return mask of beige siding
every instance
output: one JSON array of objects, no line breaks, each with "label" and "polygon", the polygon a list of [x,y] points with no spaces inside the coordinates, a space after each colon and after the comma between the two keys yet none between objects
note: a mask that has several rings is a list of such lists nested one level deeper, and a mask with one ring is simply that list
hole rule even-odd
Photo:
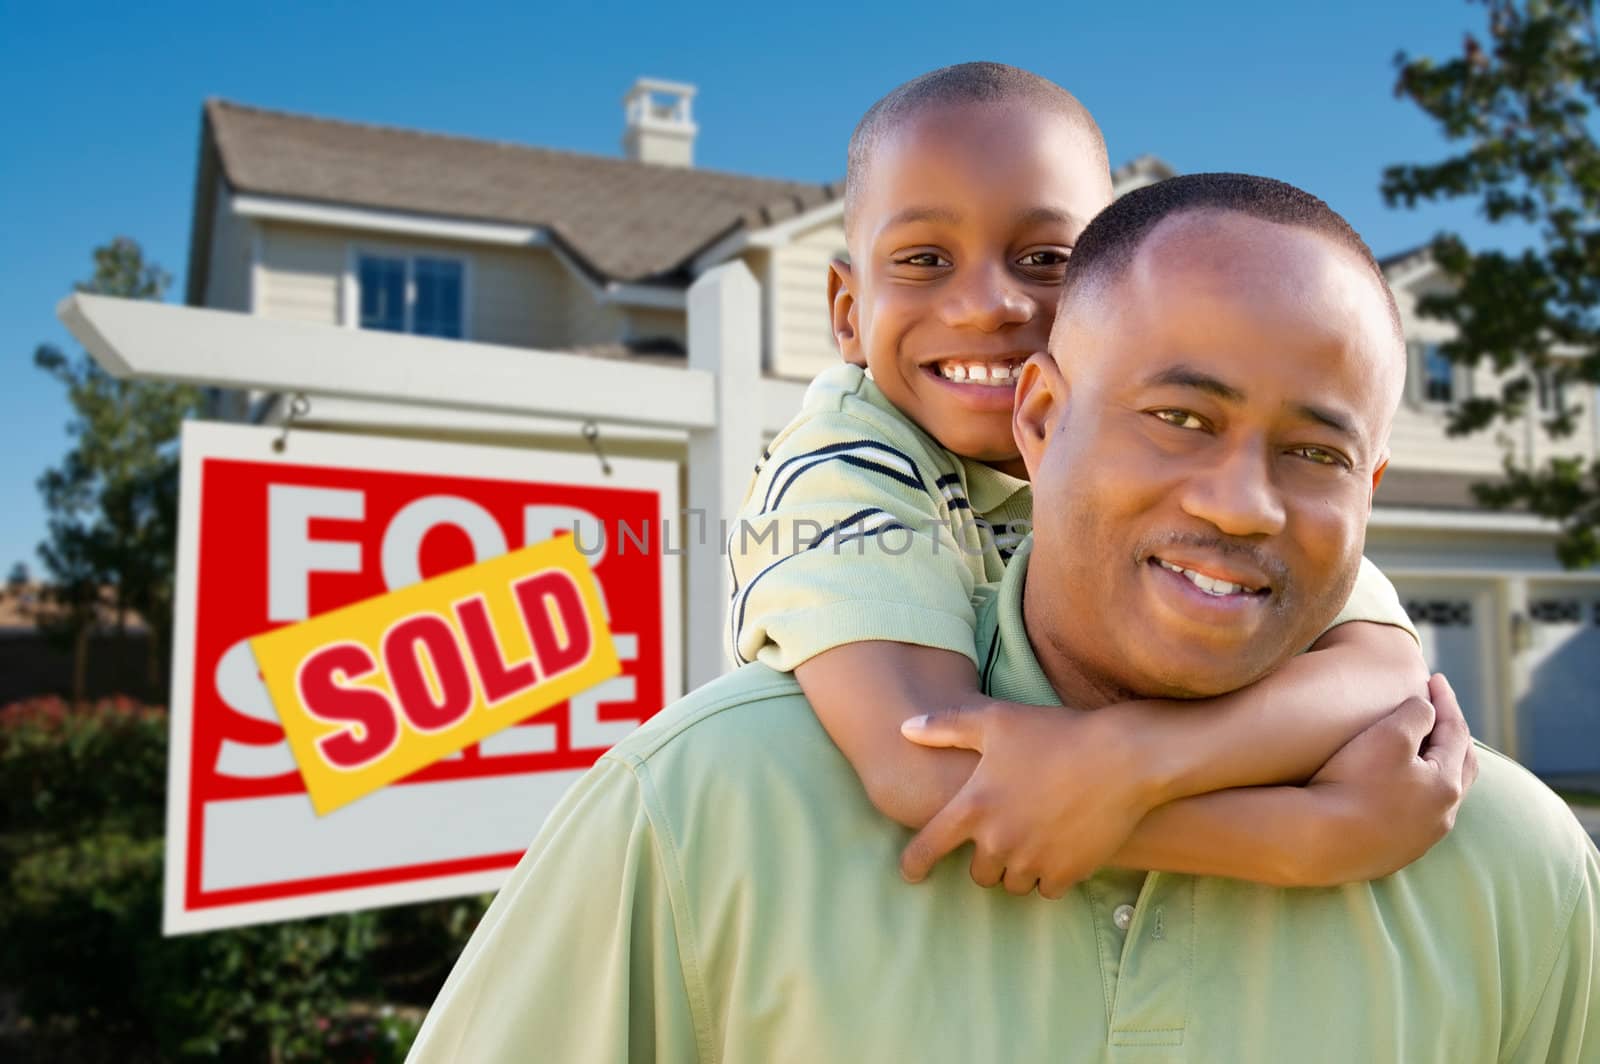
[{"label": "beige siding", "polygon": [[256,299],[256,312],[269,317],[337,324],[341,321],[341,289],[346,260],[347,239],[339,231],[273,223],[261,225],[261,290]]},{"label": "beige siding", "polygon": [[565,332],[562,347],[613,343],[624,339],[627,329],[627,314],[623,309],[613,304],[598,303],[586,285],[568,273],[563,291]]},{"label": "beige siding", "polygon": [[335,323],[344,322],[344,274],[360,251],[399,255],[435,255],[456,258],[466,263],[468,337],[481,342],[536,348],[556,348],[621,339],[624,319],[617,309],[597,307],[589,290],[575,279],[547,248],[491,248],[456,242],[382,238],[367,233],[271,223],[263,227],[262,292],[257,311],[268,316]]},{"label": "beige siding", "polygon": [[549,251],[541,248],[475,250],[442,245],[437,250],[469,259],[470,337],[481,342],[541,348],[564,346],[567,337],[562,295],[570,281],[565,268]]},{"label": "beige siding", "polygon": [[[1536,421],[1510,426],[1500,426],[1457,438],[1447,435],[1448,410],[1421,400],[1420,367],[1413,349],[1406,392],[1395,420],[1391,441],[1392,461],[1396,468],[1426,469],[1451,472],[1496,474],[1501,468],[1508,443],[1519,459],[1525,461],[1531,445],[1534,462],[1540,463],[1553,454],[1595,455],[1600,452],[1593,416],[1586,412],[1579,420],[1579,432],[1563,441],[1554,441]],[[1411,289],[1395,290],[1407,338],[1415,344],[1447,340],[1453,332],[1447,323],[1419,318],[1415,311],[1417,296],[1424,286]],[[1463,369],[1458,376],[1458,389],[1464,385],[1467,394],[1499,395],[1500,380],[1489,365],[1481,364],[1470,371]],[[1569,402],[1576,399],[1588,407],[1587,397],[1569,393]]]},{"label": "beige siding", "polygon": [[835,221],[799,234],[774,252],[769,277],[757,272],[758,279],[770,284],[772,293],[768,312],[771,316],[769,370],[779,376],[808,379],[839,360],[832,336],[826,293],[828,263],[846,248],[842,221]]},{"label": "beige siding", "polygon": [[251,241],[251,224],[232,211],[231,198],[219,179],[213,218],[206,287],[203,297],[203,306],[246,313],[250,311]]}]

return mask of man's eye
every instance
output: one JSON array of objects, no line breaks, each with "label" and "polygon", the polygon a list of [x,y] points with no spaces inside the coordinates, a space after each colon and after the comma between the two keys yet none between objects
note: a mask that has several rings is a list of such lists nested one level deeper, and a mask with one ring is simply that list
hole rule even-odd
[{"label": "man's eye", "polygon": [[1163,409],[1152,411],[1154,416],[1170,425],[1185,429],[1196,430],[1205,428],[1204,422],[1195,415],[1187,411],[1178,409]]},{"label": "man's eye", "polygon": [[1307,459],[1318,464],[1324,465],[1345,467],[1349,464],[1337,453],[1320,447],[1312,446],[1304,446],[1291,449],[1290,453]]},{"label": "man's eye", "polygon": [[923,252],[907,256],[896,261],[900,264],[918,267],[936,268],[949,266],[950,262],[942,256],[932,252]]}]

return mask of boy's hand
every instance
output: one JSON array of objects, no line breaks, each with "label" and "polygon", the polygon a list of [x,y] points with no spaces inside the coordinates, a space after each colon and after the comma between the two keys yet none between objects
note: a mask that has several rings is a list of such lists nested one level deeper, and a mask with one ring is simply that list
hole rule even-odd
[{"label": "boy's hand", "polygon": [[985,888],[1002,883],[1008,892],[1022,896],[1037,887],[1046,898],[1061,898],[1073,885],[1106,863],[1157,801],[1130,737],[1108,709],[1086,714],[1060,708],[995,702],[906,720],[902,735],[923,746],[967,748],[983,755],[975,771],[956,796],[928,822],[902,852],[901,872],[911,883],[922,880],[936,863],[968,839],[976,844],[970,875]]},{"label": "boy's hand", "polygon": [[1308,835],[1304,885],[1328,886],[1380,878],[1406,866],[1423,855],[1452,829],[1462,799],[1478,775],[1477,759],[1467,726],[1451,687],[1442,675],[1436,674],[1428,681],[1432,705],[1419,698],[1411,699],[1352,739],[1309,782],[1305,790],[1320,814]]}]

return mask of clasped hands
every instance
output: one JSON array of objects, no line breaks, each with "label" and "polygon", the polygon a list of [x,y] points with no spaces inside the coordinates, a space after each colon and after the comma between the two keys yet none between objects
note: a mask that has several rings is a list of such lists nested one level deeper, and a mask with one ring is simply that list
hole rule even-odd
[{"label": "clasped hands", "polygon": [[[1116,714],[990,702],[906,720],[901,734],[922,746],[966,748],[981,755],[967,784],[915,835],[902,854],[901,872],[911,883],[924,879],[936,863],[969,840],[975,845],[970,868],[974,882],[1022,896],[1036,889],[1046,898],[1059,898],[1098,868],[1112,863],[1144,819],[1157,807],[1189,796],[1170,793],[1155,770],[1154,737],[1134,734]],[[1448,833],[1465,792],[1477,776],[1476,756],[1457,701],[1443,675],[1429,680],[1429,700],[1412,697],[1346,743],[1304,786],[1262,787],[1227,793],[1243,800],[1228,809],[1273,810],[1252,823],[1247,846],[1261,850],[1241,858],[1241,868],[1273,868],[1273,874],[1243,876],[1281,886],[1323,886],[1382,877],[1412,862]]]}]

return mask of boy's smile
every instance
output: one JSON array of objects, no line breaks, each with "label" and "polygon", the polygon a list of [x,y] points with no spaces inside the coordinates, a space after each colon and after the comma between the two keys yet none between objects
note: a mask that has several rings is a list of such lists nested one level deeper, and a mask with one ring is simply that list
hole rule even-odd
[{"label": "boy's smile", "polygon": [[845,360],[867,367],[877,385],[898,408],[948,449],[1024,476],[1010,424],[1013,391],[1023,361],[1047,345],[1065,264],[1079,232],[1111,198],[1110,178],[1095,136],[1066,115],[1016,99],[990,103],[930,108],[901,122],[875,147],[849,232],[852,262],[834,264],[828,283],[835,333]]}]

